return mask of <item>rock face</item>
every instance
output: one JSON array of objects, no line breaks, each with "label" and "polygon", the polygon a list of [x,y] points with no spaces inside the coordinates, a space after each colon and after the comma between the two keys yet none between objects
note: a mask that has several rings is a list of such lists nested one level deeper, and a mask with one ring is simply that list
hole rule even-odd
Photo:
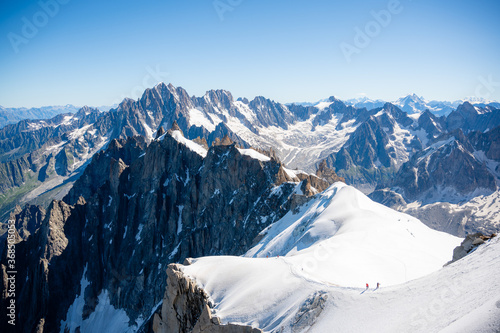
[{"label": "rock face", "polygon": [[231,324],[222,325],[219,318],[215,317],[212,313],[211,305],[205,291],[201,288],[191,279],[183,274],[181,265],[175,264],[170,264],[167,269],[167,284],[160,313],[155,313],[151,322],[147,323],[146,327],[150,332],[159,333],[182,333],[186,332],[199,333],[203,332],[216,333],[257,333],[263,331],[250,327]]},{"label": "rock face", "polygon": [[406,206],[406,202],[401,195],[395,192],[388,189],[378,189],[369,194],[369,198],[375,201],[393,209],[397,210]]},{"label": "rock face", "polygon": [[409,201],[420,199],[429,202],[450,200],[440,196],[439,189],[444,190],[450,189],[460,195],[467,195],[478,189],[486,190],[492,192],[496,190],[496,180],[486,165],[473,154],[474,149],[467,137],[459,129],[449,135],[444,136],[434,145],[416,154],[406,163],[402,166],[392,183],[393,187],[400,188],[404,197]]},{"label": "rock face", "polygon": [[[472,132],[468,137],[471,144],[475,149],[475,150],[483,152],[486,157],[491,160],[498,162],[500,162],[500,127],[496,127],[485,133],[479,132]],[[495,171],[500,171],[499,169]]]},{"label": "rock face", "polygon": [[405,113],[391,103],[386,103],[383,107],[369,111],[362,109],[345,114],[339,124],[351,121],[359,124],[338,152],[333,153],[326,158],[327,165],[334,170],[350,184],[370,184],[374,187],[379,184],[391,179],[402,164],[407,161],[409,156],[422,148],[422,142],[418,137],[410,135],[409,129],[419,126]]},{"label": "rock face", "polygon": [[491,129],[500,125],[500,111],[490,106],[482,107],[478,107],[473,105],[468,102],[466,102],[461,105],[446,118],[446,124],[449,131],[460,129],[467,133],[471,131],[479,131],[483,132],[489,129]]},{"label": "rock face", "polygon": [[492,234],[489,236],[484,235],[481,233],[475,233],[466,236],[464,240],[462,241],[461,245],[455,248],[453,254],[453,258],[447,265],[461,259],[473,251],[478,247],[483,244],[487,241],[497,236],[496,234]]},{"label": "rock face", "polygon": [[[426,148],[413,154],[402,166],[392,179],[378,185],[375,191],[369,195],[373,200],[416,217],[429,226],[437,230],[444,231],[463,238],[468,234],[478,232],[488,233],[497,232],[499,220],[495,206],[499,199],[497,186],[500,174],[500,127],[494,128],[484,133],[479,131],[471,131],[467,135],[459,129],[448,133],[443,130],[443,122],[434,117],[431,122],[437,130],[435,138],[428,138],[429,142]],[[416,202],[418,206],[406,204]]]},{"label": "rock face", "polygon": [[323,179],[327,181],[328,184],[332,184],[336,182],[340,181],[345,183],[345,179],[343,177],[339,177],[335,172],[333,169],[328,168],[326,160],[322,160],[324,161],[321,161],[316,172],[316,176]]},{"label": "rock face", "polygon": [[[424,111],[415,121],[393,104],[387,103],[381,108],[368,111],[358,110],[349,112],[346,109],[339,124],[354,120],[359,125],[339,150],[326,158],[327,165],[332,168],[350,184],[371,184],[375,187],[389,184],[393,178],[399,178],[397,174],[405,162],[409,168],[416,167],[412,159],[419,159],[444,137],[456,136],[460,143],[468,154],[473,154],[476,149],[486,152],[490,149],[486,135],[493,141],[499,135],[491,132],[500,125],[500,111],[492,106],[479,107],[466,102],[447,116],[437,117],[429,111]],[[447,160],[458,159],[453,162],[456,166],[466,162],[468,172],[473,167],[482,168],[478,172],[487,177],[481,184],[479,179],[468,177],[464,178],[459,193],[470,192],[481,186],[492,189],[492,176],[486,174],[484,169],[481,165],[483,161],[473,161],[458,152]],[[492,151],[498,150],[494,142]],[[427,190],[415,190],[420,194]],[[488,158],[494,155],[490,151]]]},{"label": "rock face", "polygon": [[[16,252],[22,267],[18,273],[19,306],[24,324],[23,331],[42,329],[46,331],[59,331],[61,327],[73,331],[84,325],[86,320],[102,313],[104,305],[112,313],[123,311],[129,319],[128,326],[140,329],[160,300],[165,289],[164,269],[169,263],[182,261],[186,257],[227,254],[238,255],[246,252],[259,232],[288,212],[295,201],[306,196],[296,194],[303,185],[299,179],[289,175],[277,159],[265,157],[258,159],[249,156],[232,144],[212,146],[207,150],[191,141],[187,143],[180,130],[170,130],[148,145],[142,136],[110,142],[108,149],[97,154],[62,202],[56,200],[49,206],[38,230],[16,246]],[[307,180],[312,184],[327,184],[325,180],[310,175]],[[68,311],[71,305],[82,312]],[[113,323],[113,316],[109,315],[107,322]],[[26,216],[26,212],[15,216]],[[0,327],[6,327],[2,320]]]},{"label": "rock face", "polygon": [[297,312],[294,319],[292,323],[292,332],[296,333],[303,332],[313,326],[316,320],[323,311],[328,295],[326,292],[317,292],[309,297],[301,306]]},{"label": "rock face", "polygon": [[446,125],[445,122],[445,117],[437,117],[428,110],[423,112],[421,116],[419,117],[418,122],[418,130],[423,130],[427,133],[426,137],[430,140],[441,135],[444,131]]},{"label": "rock face", "polygon": [[[66,294],[72,290],[70,286],[79,284],[74,273],[78,271],[78,261],[73,260],[77,253],[84,250],[78,240],[74,240],[68,249],[69,241],[65,233],[69,234],[68,225],[81,218],[83,202],[79,202],[76,206],[70,206],[62,202],[54,201],[49,207],[39,229],[25,241],[21,241],[16,244],[16,297],[18,309],[17,330],[24,332],[32,331],[39,332],[48,331],[46,324],[63,315],[61,307],[70,305]],[[6,299],[3,293],[6,288],[5,276],[8,270],[3,256],[1,267],[3,278],[1,306],[6,306]],[[6,319],[2,317],[0,323],[3,332],[12,327],[6,324]],[[49,269],[49,265],[60,268],[60,270]]]},{"label": "rock face", "polygon": [[[41,225],[42,220],[45,218],[45,211],[42,207],[36,206],[26,206],[24,210],[18,205],[10,215],[9,220],[14,220],[17,234],[20,240],[26,240],[30,235],[34,234],[36,230],[38,230]],[[7,224],[0,224],[0,241],[2,245],[0,248],[0,257],[4,251],[3,245],[7,236]]]},{"label": "rock face", "polygon": [[[343,115],[341,122],[342,123],[346,122],[352,119],[357,118],[366,110],[358,110],[351,106],[346,105],[341,101],[332,96],[328,100],[331,104],[321,113],[316,116],[312,121],[314,128],[323,125],[327,123],[337,114]],[[308,114],[315,112],[308,111]]]},{"label": "rock face", "polygon": [[[228,116],[238,119],[248,130],[257,133],[255,126],[242,113],[230,93],[223,90],[211,90],[202,98],[190,97],[184,89],[161,83],[153,88],[146,90],[140,100],[125,99],[117,108],[104,113],[96,109],[84,107],[74,114],[60,114],[48,120],[24,120],[0,129],[0,194],[8,194],[9,199],[0,200],[0,216],[7,214],[17,204],[31,201],[46,190],[43,185],[50,181],[56,185],[70,183],[81,174],[84,165],[95,153],[115,139],[120,139],[140,135],[148,141],[153,139],[153,134],[161,127],[170,128],[175,121],[188,138],[193,139],[199,137],[205,139],[210,147],[215,139],[227,136],[242,147],[249,148],[249,144],[226,125],[228,119],[220,110],[228,111]],[[256,122],[264,126],[278,126],[286,128],[297,118],[285,106],[261,97],[244,104],[258,115]],[[214,128],[209,130],[194,121],[190,110],[196,110],[209,119],[216,118],[218,122],[209,121]],[[46,199],[39,204],[47,204],[51,201]],[[54,197],[58,192],[46,197]],[[29,197],[24,196],[33,192]]]}]

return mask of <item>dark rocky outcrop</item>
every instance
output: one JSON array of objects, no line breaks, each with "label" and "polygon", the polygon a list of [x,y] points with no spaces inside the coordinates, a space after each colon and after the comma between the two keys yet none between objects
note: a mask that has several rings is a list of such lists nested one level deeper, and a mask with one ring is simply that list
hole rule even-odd
[{"label": "dark rocky outcrop", "polygon": [[468,138],[471,144],[475,150],[484,152],[485,156],[489,159],[500,162],[500,126],[499,126],[485,133],[475,131],[469,134]]},{"label": "dark rocky outcrop", "polygon": [[337,176],[334,170],[331,169],[326,166],[326,162],[324,159],[319,165],[315,176],[310,174],[300,173],[297,174],[298,179],[302,182],[300,188],[303,194],[307,196],[311,196],[321,192],[328,188],[332,184],[336,182],[345,182],[345,178]]},{"label": "dark rocky outcrop", "polygon": [[258,119],[259,123],[267,127],[275,125],[284,129],[288,129],[289,124],[291,124],[295,121],[293,114],[283,105],[270,100],[265,98],[260,95],[253,100],[249,103],[249,107],[254,110]]},{"label": "dark rocky outcrop", "polygon": [[[46,324],[54,321],[62,316],[61,308],[68,307],[71,301],[67,296],[79,285],[77,275],[82,275],[78,260],[72,260],[85,249],[81,247],[80,237],[73,240],[70,248],[68,248],[69,241],[66,235],[81,232],[81,228],[74,230],[69,230],[68,225],[74,225],[75,220],[83,218],[82,214],[83,202],[79,202],[76,206],[70,206],[62,202],[54,201],[48,208],[46,215],[37,231],[25,240],[19,239],[15,246],[17,272],[16,276],[17,324],[16,329],[20,332],[39,332],[50,331]],[[5,308],[7,299],[3,293],[7,288],[7,282],[5,278],[8,272],[4,253],[1,266],[3,279],[1,306]],[[8,326],[3,315],[0,319],[0,327],[6,332],[12,326]],[[60,268],[55,271],[49,268]]]},{"label": "dark rocky outcrop", "polygon": [[316,320],[321,314],[324,310],[326,301],[328,298],[328,293],[324,292],[317,292],[308,297],[298,310],[291,325],[291,329],[293,333],[297,333],[306,331],[310,329],[314,324]]},{"label": "dark rocky outcrop", "polygon": [[346,181],[343,177],[339,177],[332,168],[328,168],[326,160],[324,160],[319,163],[316,173],[316,176],[325,180],[330,184],[332,184],[339,181],[344,182]]},{"label": "dark rocky outcrop", "polygon": [[[215,130],[206,136],[206,140],[208,145],[211,146],[217,139],[228,137],[231,141],[235,142],[241,147],[245,148],[249,148],[251,146],[247,143],[240,137],[230,130],[228,126],[227,125],[223,123],[219,123],[215,128]],[[193,135],[189,135],[188,137],[193,139]]]},{"label": "dark rocky outcrop", "polygon": [[208,297],[203,289],[198,286],[195,281],[184,275],[182,271],[182,266],[177,264],[170,264],[167,269],[167,284],[164,295],[161,310],[154,314],[152,321],[146,324],[148,332],[161,333],[182,333],[186,332],[199,333],[203,332],[216,333],[257,333],[263,331],[251,327],[231,324],[222,325],[219,318],[213,315],[212,310],[213,305],[209,302]]},{"label": "dark rocky outcrop", "polygon": [[[36,206],[27,205],[23,210],[20,206],[16,206],[14,210],[10,215],[9,220],[15,221],[15,228],[17,233],[18,241],[25,240],[31,235],[35,233],[41,225],[41,223],[45,217],[46,212],[42,207]],[[0,256],[3,254],[4,247],[8,225],[7,223],[2,223],[0,226],[0,244],[3,244],[0,247]]]},{"label": "dark rocky outcrop", "polygon": [[427,134],[427,139],[431,140],[438,136],[442,134],[445,128],[444,117],[438,118],[434,114],[427,110],[422,113],[418,119],[418,125],[417,130],[423,129]]},{"label": "dark rocky outcrop", "polygon": [[460,245],[454,249],[453,256],[452,260],[445,265],[447,265],[461,259],[478,248],[479,246],[483,244],[487,241],[497,236],[496,234],[492,234],[488,236],[479,232],[477,233],[467,235]]}]

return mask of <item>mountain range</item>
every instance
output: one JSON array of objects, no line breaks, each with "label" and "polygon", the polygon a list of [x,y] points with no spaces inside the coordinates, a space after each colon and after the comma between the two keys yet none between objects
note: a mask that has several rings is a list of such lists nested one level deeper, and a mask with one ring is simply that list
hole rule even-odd
[{"label": "mountain range", "polygon": [[[333,97],[314,106],[285,105],[260,96],[251,101],[243,98],[235,100],[229,91],[211,90],[202,97],[191,97],[184,89],[163,83],[145,91],[138,101],[126,99],[116,108],[103,113],[96,109],[85,107],[74,114],[62,114],[48,120],[25,120],[0,129],[0,213],[5,218],[14,207],[26,203],[40,204],[46,207],[52,199],[61,199],[69,190],[94,154],[108,145],[113,140],[141,134],[149,142],[160,127],[170,128],[175,121],[188,139],[204,138],[210,147],[217,138],[227,136],[244,148],[253,147],[265,150],[273,150],[278,158],[289,168],[314,173],[322,160],[349,183],[368,194],[377,190],[371,197],[403,210],[411,203],[417,203],[421,206],[443,202],[453,205],[466,219],[459,231],[452,231],[458,235],[465,235],[467,224],[470,231],[476,230],[479,224],[492,226],[499,221],[488,212],[484,213],[485,218],[474,223],[470,210],[476,208],[464,205],[481,194],[481,201],[495,201],[498,175],[498,127],[500,123],[500,111],[492,106],[479,106],[464,102],[446,116],[436,116],[433,112],[408,113],[391,103],[372,109],[352,107]],[[462,168],[463,178],[454,177],[449,163],[440,163],[441,169],[427,169],[425,161],[454,151],[453,158],[466,162]],[[435,225],[446,224],[451,217],[446,207]],[[418,170],[417,177],[412,178],[414,169]],[[420,215],[426,224],[432,221]]]},{"label": "mountain range", "polygon": [[[410,114],[415,113],[421,113],[427,110],[438,116],[445,116],[454,111],[457,107],[465,102],[468,102],[474,105],[481,106],[481,107],[490,106],[498,109],[500,107],[500,103],[494,101],[490,101],[476,97],[472,97],[461,100],[451,101],[441,101],[433,100],[429,101],[415,94],[410,94],[391,102],[393,104],[397,106],[402,110]],[[365,96],[346,100],[345,103],[358,108],[364,107],[368,109],[372,109],[381,107],[387,102],[379,99],[373,100]]]},{"label": "mountain range", "polygon": [[[28,108],[8,108],[0,106],[0,128],[1,128],[9,124],[14,124],[22,120],[29,119],[49,119],[63,113],[75,113],[81,108],[73,105],[69,104],[68,105],[58,106],[51,106]],[[102,106],[97,108],[104,112],[112,108],[112,106]]]},{"label": "mountain range", "polygon": [[80,108],[73,105],[68,104],[63,106],[51,106],[36,108],[7,108],[0,106],[0,129],[6,125],[10,124],[14,124],[22,120],[27,119],[48,119],[62,113],[76,113]]},{"label": "mountain range", "polygon": [[[389,286],[436,274],[443,278],[447,276],[438,270],[451,259],[454,249],[466,234],[498,232],[500,200],[500,110],[493,104],[481,105],[464,102],[440,116],[430,110],[416,111],[421,106],[414,97],[401,100],[403,104],[384,103],[373,108],[354,106],[332,97],[313,105],[281,104],[264,97],[234,99],[229,91],[211,90],[201,97],[191,96],[182,88],[161,83],[146,91],[138,100],[127,99],[108,112],[86,107],[45,120],[25,120],[0,128],[0,212],[4,220],[15,220],[16,236],[18,315],[27,331],[162,331],[166,325],[178,325],[179,333],[203,324],[218,333],[216,326],[238,323],[258,329],[297,332],[313,324],[332,299],[352,297],[348,288],[354,288],[367,279],[373,285],[379,276]],[[286,309],[263,304],[272,317],[238,316],[239,307],[257,292],[251,288],[240,297],[232,298],[217,283],[217,276],[226,276],[228,288],[237,288],[242,278],[227,273],[238,268],[271,272],[271,276],[292,273],[285,280],[303,281],[292,285],[304,290]],[[302,271],[321,249],[327,250],[330,265],[346,268],[334,274],[328,270]],[[386,272],[363,271],[372,259],[387,268]],[[430,279],[415,283],[429,292],[419,299],[420,304],[430,300]],[[6,247],[2,247],[3,292],[7,289]],[[284,300],[290,286],[285,284],[270,300]],[[284,257],[273,271],[264,262],[274,256]],[[458,315],[473,308],[471,299],[469,305],[455,309]],[[453,274],[469,267],[454,262]],[[3,222],[0,239],[7,238],[7,225]],[[497,254],[497,245],[490,245],[487,256]],[[212,256],[218,258],[193,261],[186,258]],[[246,254],[246,259],[219,256]],[[185,267],[167,265],[186,260]],[[248,279],[265,279],[249,272]],[[451,326],[451,320],[432,328]],[[250,322],[248,318],[258,318],[259,326]],[[482,296],[486,290],[475,288]],[[2,308],[8,300],[2,296]]]}]

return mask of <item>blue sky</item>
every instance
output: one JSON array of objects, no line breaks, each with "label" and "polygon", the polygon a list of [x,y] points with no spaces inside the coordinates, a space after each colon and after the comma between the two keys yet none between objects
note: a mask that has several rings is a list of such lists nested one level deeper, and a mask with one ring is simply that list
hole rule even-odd
[{"label": "blue sky", "polygon": [[[428,99],[453,100],[475,95],[500,101],[500,1],[420,0],[363,1],[291,0],[187,0],[183,1],[155,0],[136,1],[56,0],[41,0],[46,4],[52,4],[48,11],[38,1],[18,0],[2,0],[0,11],[0,105],[8,107],[72,104],[97,106],[115,103],[126,97],[137,98],[142,90],[162,80],[185,88],[190,94],[200,96],[210,89],[228,89],[237,97],[252,98],[259,94],[281,102],[314,101],[334,95],[345,99],[365,94],[370,97],[392,100],[409,93],[415,93]],[[390,13],[390,18],[383,16],[382,24],[376,21],[373,13]],[[369,43],[358,36],[356,31],[370,32]],[[349,51],[356,50],[345,57],[346,44]],[[33,25],[38,31],[30,30],[28,25]]]}]

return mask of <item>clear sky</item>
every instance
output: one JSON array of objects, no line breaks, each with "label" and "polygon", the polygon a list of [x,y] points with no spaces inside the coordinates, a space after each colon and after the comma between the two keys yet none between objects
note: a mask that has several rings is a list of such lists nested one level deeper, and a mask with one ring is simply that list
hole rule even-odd
[{"label": "clear sky", "polygon": [[[474,95],[500,101],[500,1],[472,0],[365,0],[338,1],[326,0],[146,0],[142,1],[52,0],[2,0],[0,6],[0,105],[8,107],[72,104],[97,106],[115,103],[126,97],[137,98],[142,90],[161,81],[184,87],[191,95],[201,96],[209,89],[224,89],[232,91],[234,98],[261,95],[280,102],[316,101],[332,95],[342,98],[350,98],[365,94],[370,97],[392,100],[409,93],[415,93],[428,99],[455,100]],[[373,13],[379,13],[378,24]]]}]

